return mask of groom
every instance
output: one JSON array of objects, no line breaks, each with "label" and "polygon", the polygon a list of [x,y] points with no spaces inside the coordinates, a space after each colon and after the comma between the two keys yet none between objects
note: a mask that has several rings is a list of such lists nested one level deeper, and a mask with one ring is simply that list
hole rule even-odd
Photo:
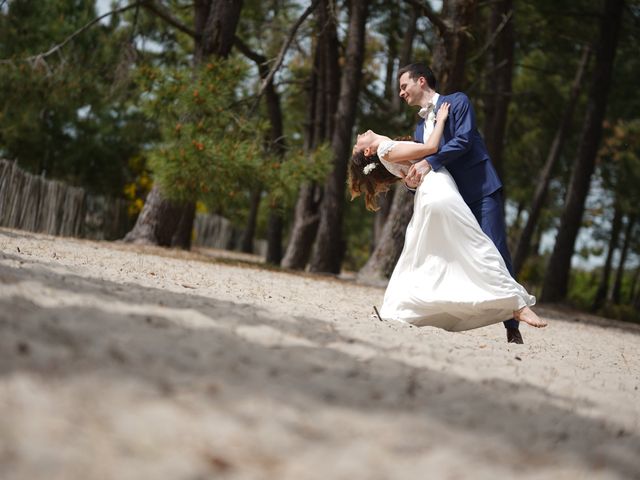
[{"label": "groom", "polygon": [[[398,75],[400,87],[400,96],[408,105],[421,107],[419,114],[421,118],[416,127],[414,138],[417,142],[423,143],[433,131],[436,111],[443,102],[448,102],[450,106],[448,123],[445,127],[440,148],[438,152],[412,165],[404,181],[409,188],[417,188],[423,177],[432,169],[436,171],[445,165],[453,177],[464,200],[472,211],[483,231],[494,243],[502,256],[509,271],[514,277],[510,255],[507,244],[506,229],[503,212],[502,184],[492,164],[484,142],[476,127],[474,110],[467,96],[460,92],[441,97],[436,91],[436,79],[430,68],[420,63],[414,63],[400,69]],[[512,319],[504,322],[507,332],[508,343],[523,343],[518,321]]]}]

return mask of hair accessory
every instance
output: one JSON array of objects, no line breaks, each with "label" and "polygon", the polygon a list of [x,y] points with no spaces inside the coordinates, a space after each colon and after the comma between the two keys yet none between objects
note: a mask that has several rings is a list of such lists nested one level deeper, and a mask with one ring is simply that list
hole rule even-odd
[{"label": "hair accessory", "polygon": [[367,175],[378,166],[377,165],[376,163],[368,163],[363,169],[364,176],[365,175]]}]

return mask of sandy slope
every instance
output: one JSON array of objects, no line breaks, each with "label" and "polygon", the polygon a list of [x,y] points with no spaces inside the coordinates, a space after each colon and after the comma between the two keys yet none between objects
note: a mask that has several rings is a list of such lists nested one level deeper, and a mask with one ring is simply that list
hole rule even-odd
[{"label": "sandy slope", "polygon": [[286,273],[213,260],[211,251],[196,254],[50,237],[0,228],[0,470],[2,479],[321,479],[526,478],[640,478],[640,327],[539,307],[551,325],[543,331],[522,326],[525,346],[506,345],[501,324],[461,334],[380,322],[369,317],[372,303],[379,304],[383,291],[338,280]]}]

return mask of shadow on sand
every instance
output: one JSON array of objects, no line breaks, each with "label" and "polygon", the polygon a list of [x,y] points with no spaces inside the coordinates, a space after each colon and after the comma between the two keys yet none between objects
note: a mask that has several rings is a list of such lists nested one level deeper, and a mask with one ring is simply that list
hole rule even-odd
[{"label": "shadow on sand", "polygon": [[[556,463],[559,458],[624,477],[637,476],[640,439],[637,434],[605,425],[601,420],[580,416],[567,402],[538,387],[498,380],[476,382],[448,373],[416,367],[390,358],[385,348],[342,334],[329,322],[312,318],[278,319],[268,311],[250,305],[230,303],[190,293],[182,294],[128,283],[123,284],[55,272],[54,264],[2,253],[0,259],[20,261],[25,268],[13,268],[0,264],[0,287],[4,289],[35,281],[56,295],[91,298],[90,307],[70,300],[52,306],[17,294],[0,296],[1,376],[20,371],[59,379],[86,374],[101,376],[106,389],[122,380],[141,382],[164,396],[179,395],[182,388],[201,389],[201,394],[215,398],[216,393],[206,389],[206,385],[217,384],[236,399],[257,395],[308,413],[310,418],[329,405],[363,414],[404,416],[411,418],[419,435],[410,439],[415,449],[439,441],[429,435],[429,424],[435,420],[448,428],[462,431],[482,442],[487,437],[496,438],[530,458],[547,458],[551,451]],[[241,327],[265,328],[291,341],[266,344],[240,334]],[[377,351],[374,357],[364,361],[337,349],[334,345],[356,343]],[[52,360],[34,354],[44,343],[57,345],[62,353]],[[181,382],[172,382],[166,372],[177,373]],[[20,314],[9,315],[7,305]]]}]

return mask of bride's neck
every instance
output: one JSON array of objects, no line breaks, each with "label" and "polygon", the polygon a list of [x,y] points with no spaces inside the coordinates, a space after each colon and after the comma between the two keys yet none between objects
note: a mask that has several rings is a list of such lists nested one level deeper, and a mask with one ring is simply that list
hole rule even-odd
[{"label": "bride's neck", "polygon": [[390,140],[390,138],[386,136],[382,135],[377,135],[377,136],[373,142],[372,143],[372,148],[374,148],[376,152],[379,146],[383,141]]}]

